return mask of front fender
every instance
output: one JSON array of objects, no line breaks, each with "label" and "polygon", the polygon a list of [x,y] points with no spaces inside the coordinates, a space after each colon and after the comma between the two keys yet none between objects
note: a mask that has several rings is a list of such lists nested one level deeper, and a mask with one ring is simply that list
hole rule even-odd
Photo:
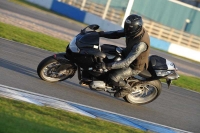
[{"label": "front fender", "polygon": [[53,57],[53,58],[59,62],[59,63],[64,64],[71,64],[75,66],[76,66],[75,63],[74,63],[68,59],[66,53],[56,53],[58,54],[54,54]]},{"label": "front fender", "polygon": [[70,66],[70,68],[74,69],[76,72],[77,68],[76,64],[69,60],[67,57],[66,53],[57,53],[59,54],[54,54],[53,57],[54,59],[58,61],[58,62],[64,66],[66,66],[66,69],[69,69],[69,64]]}]

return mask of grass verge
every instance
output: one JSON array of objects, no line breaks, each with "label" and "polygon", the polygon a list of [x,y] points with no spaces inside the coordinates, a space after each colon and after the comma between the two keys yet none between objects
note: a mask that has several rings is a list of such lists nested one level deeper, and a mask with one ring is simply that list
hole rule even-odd
[{"label": "grass verge", "polygon": [[44,49],[55,52],[58,52],[65,51],[66,47],[67,46],[69,42],[52,37],[38,32],[35,32],[27,30],[14,26],[0,22],[0,37],[2,37],[11,40],[19,42],[30,45],[36,47]]},{"label": "grass verge", "polygon": [[[0,21],[0,37],[6,38],[12,40],[23,43],[40,48],[45,49],[49,51],[56,52],[64,52],[66,47],[69,42],[62,40],[46,35],[36,32],[34,32],[20,28],[7,24],[1,23]],[[199,92],[200,92],[200,78],[190,76],[182,75],[180,76],[182,77],[177,80],[175,80],[171,83],[174,85],[193,90]],[[162,80],[163,82],[165,81],[163,80]]]},{"label": "grass verge", "polygon": [[174,80],[172,81],[172,85],[174,85],[184,88],[198,92],[200,92],[200,78],[191,76],[181,75],[180,74],[180,78],[178,80]]},{"label": "grass verge", "polygon": [[3,98],[0,97],[0,132],[3,133],[95,133],[111,133],[109,132],[118,133],[145,133],[142,131],[138,130],[131,127],[126,126],[98,119],[95,119],[87,117],[77,114],[51,108],[47,107],[38,106],[31,104],[19,101]]}]

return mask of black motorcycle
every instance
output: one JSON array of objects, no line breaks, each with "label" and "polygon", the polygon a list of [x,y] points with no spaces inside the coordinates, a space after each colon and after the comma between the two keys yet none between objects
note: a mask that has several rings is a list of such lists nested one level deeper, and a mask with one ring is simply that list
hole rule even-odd
[{"label": "black motorcycle", "polygon": [[[107,78],[109,74],[112,70],[109,71],[98,68],[95,67],[97,63],[103,62],[107,63],[115,61],[119,61],[123,59],[123,48],[116,46],[107,44],[99,45],[99,34],[95,31],[100,27],[97,25],[90,25],[81,30],[81,31],[69,44],[66,49],[66,53],[61,53],[55,54],[46,58],[39,63],[37,70],[39,77],[44,80],[49,82],[53,82],[62,81],[73,77],[77,71],[79,81],[81,85],[89,86],[90,89],[100,91],[105,91],[109,93],[114,93],[122,88],[110,84]],[[156,55],[150,55],[149,58],[149,65],[148,69],[143,71],[137,75],[128,78],[124,80],[132,86],[132,92],[122,98],[126,101],[133,104],[145,104],[151,102],[157,98],[161,92],[162,87],[161,83],[159,79],[165,78],[169,87],[171,80],[178,79],[179,75],[176,73],[177,69],[173,63],[164,58],[160,57]],[[85,30],[89,28],[91,30]]]}]

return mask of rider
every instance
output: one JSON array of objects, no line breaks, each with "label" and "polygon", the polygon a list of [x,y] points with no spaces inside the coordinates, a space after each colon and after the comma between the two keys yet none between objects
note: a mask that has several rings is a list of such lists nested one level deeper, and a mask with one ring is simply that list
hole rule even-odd
[{"label": "rider", "polygon": [[150,39],[148,34],[145,30],[143,26],[142,17],[134,14],[132,14],[126,18],[124,25],[124,29],[122,30],[114,31],[110,31],[106,32],[102,31],[99,32],[100,37],[103,37],[111,39],[117,39],[121,37],[125,37],[126,39],[126,47],[123,52],[124,52],[124,56],[125,58],[123,60],[106,64],[104,63],[98,64],[97,67],[109,70],[113,69],[115,69],[111,71],[109,75],[109,79],[112,84],[112,85],[121,87],[122,88],[113,95],[116,97],[123,97],[127,95],[127,94],[131,92],[131,86],[123,80],[131,76],[139,74],[143,70],[148,68],[148,59],[150,48]]}]

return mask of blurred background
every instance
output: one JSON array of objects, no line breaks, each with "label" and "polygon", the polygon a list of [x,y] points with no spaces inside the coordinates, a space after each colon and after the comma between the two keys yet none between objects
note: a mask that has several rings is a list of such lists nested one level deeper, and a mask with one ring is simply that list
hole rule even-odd
[{"label": "blurred background", "polygon": [[[150,35],[157,38],[186,47],[196,50],[200,51],[200,0],[150,0],[134,0],[133,5],[131,9],[131,13],[135,13],[141,15],[144,20],[144,26]],[[76,7],[82,10],[89,12],[119,25],[121,25],[126,11],[129,0],[61,0],[59,1]]]}]

